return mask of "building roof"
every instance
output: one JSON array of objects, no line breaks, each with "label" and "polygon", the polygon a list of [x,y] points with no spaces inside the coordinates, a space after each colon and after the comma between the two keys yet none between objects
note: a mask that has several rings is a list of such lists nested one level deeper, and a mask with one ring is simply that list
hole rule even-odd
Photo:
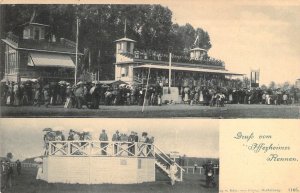
[{"label": "building roof", "polygon": [[[236,73],[225,70],[207,69],[203,68],[191,67],[185,67],[175,66],[171,66],[171,70],[187,71],[196,72],[201,72],[214,73],[218,74],[233,75],[241,76],[245,74]],[[148,68],[169,70],[170,67],[165,65],[149,64],[144,64],[134,67],[135,68]]]},{"label": "building roof", "polygon": [[202,48],[197,47],[189,50],[191,51],[195,51],[199,50],[207,52],[207,50]]},{"label": "building roof", "polygon": [[49,25],[38,23],[36,23],[32,22],[27,24],[31,25],[35,25],[42,26],[49,27]]},{"label": "building roof", "polygon": [[133,42],[137,42],[134,40],[130,39],[126,37],[116,40],[115,41],[115,42],[126,41]]},{"label": "building roof", "polygon": [[[4,39],[2,39],[2,41],[15,49],[33,51],[48,52],[52,52],[70,54],[75,54],[76,50],[77,49],[73,46],[69,44],[62,42],[59,41],[55,42],[48,42],[45,40],[39,41],[28,39],[19,39],[17,42],[12,40],[8,38]],[[79,55],[83,55],[83,54],[78,52]]]}]

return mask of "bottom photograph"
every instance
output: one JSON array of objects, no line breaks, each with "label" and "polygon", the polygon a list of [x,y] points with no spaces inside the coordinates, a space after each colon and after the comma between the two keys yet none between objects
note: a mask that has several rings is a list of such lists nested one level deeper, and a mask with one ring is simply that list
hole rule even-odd
[{"label": "bottom photograph", "polygon": [[189,120],[171,119],[167,120],[137,119],[60,119],[1,119],[0,126],[1,191],[2,192],[40,192],[47,193],[53,192],[57,193],[62,192],[87,192],[91,193],[106,192],[139,192],[143,193],[160,192],[219,192],[219,122],[215,120]]}]

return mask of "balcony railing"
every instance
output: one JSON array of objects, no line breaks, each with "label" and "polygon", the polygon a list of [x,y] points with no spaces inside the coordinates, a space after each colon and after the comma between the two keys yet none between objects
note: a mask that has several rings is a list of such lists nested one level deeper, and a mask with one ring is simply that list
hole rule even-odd
[{"label": "balcony railing", "polygon": [[[184,55],[172,55],[172,62],[184,63],[189,64],[196,64],[212,66],[223,66],[225,65],[223,61],[213,58],[205,56],[201,57],[203,58],[198,60],[192,59],[189,58],[191,57]],[[137,59],[146,60],[163,61],[168,62],[169,60],[169,55],[167,54],[152,52],[147,52],[135,51],[134,54],[128,53],[120,53],[123,55],[130,58]]]},{"label": "balcony railing", "polygon": [[142,157],[154,157],[154,151],[153,144],[138,142],[128,142],[96,141],[50,141],[45,144],[45,151],[44,155],[49,156],[97,156],[101,157],[114,156],[121,156]]}]

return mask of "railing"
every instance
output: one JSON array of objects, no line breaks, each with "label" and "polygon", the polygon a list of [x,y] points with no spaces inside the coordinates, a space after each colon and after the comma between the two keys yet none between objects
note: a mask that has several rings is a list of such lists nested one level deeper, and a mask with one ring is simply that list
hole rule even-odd
[{"label": "railing", "polygon": [[[185,168],[186,173],[189,173],[190,169],[194,175],[197,170],[198,168],[199,170],[199,174],[202,174],[202,170],[204,169],[202,166],[198,167],[200,166],[194,167],[196,166],[183,166],[183,168]],[[216,166],[213,167],[215,171],[213,172],[216,173],[218,172],[216,171],[220,168]]]},{"label": "railing", "polygon": [[17,44],[18,44],[19,40],[19,37],[13,34],[12,32],[8,32],[7,35],[7,39],[11,40],[12,41]]},{"label": "railing", "polygon": [[[198,64],[212,66],[223,66],[225,65],[223,61],[210,57],[208,57],[206,56],[201,59],[197,60],[196,59],[192,59],[188,56],[184,55],[174,55],[173,53],[172,58],[172,62],[184,63],[191,64]],[[119,53],[129,58],[136,59],[146,60],[163,61],[169,61],[169,54],[165,54],[157,53],[135,51],[134,54],[128,53]]]},{"label": "railing", "polygon": [[129,142],[115,141],[117,142],[109,141],[50,141],[45,144],[45,151],[44,155],[51,156],[104,156],[102,157],[111,156],[119,156],[142,157],[154,157],[155,153],[154,152],[153,144],[146,143],[140,142]]},{"label": "railing", "polygon": [[157,146],[153,145],[155,150],[154,149],[156,160],[160,159],[161,160],[159,165],[163,163],[168,165],[165,166],[168,168],[169,168],[172,163],[174,163],[177,167],[177,169],[179,169],[176,175],[177,176],[179,175],[178,181],[183,181],[183,173],[185,170],[179,165],[175,162],[173,162],[174,161],[159,148]]},{"label": "railing", "polygon": [[[38,167],[39,164],[37,163],[21,163],[21,167],[24,168],[34,168]],[[14,163],[10,163],[10,164],[12,167],[16,167],[17,165],[15,162]]]}]

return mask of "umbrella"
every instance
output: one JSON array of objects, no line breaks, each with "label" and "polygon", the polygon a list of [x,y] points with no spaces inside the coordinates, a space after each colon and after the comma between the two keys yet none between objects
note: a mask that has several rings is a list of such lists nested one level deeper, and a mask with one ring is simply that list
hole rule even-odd
[{"label": "umbrella", "polygon": [[62,84],[66,84],[68,82],[64,81],[60,81],[57,83]]},{"label": "umbrella", "polygon": [[99,81],[92,81],[93,84],[99,84]]},{"label": "umbrella", "polygon": [[80,81],[76,84],[79,85],[84,84],[82,83],[84,82]]},{"label": "umbrella", "polygon": [[30,81],[34,82],[38,82],[38,80],[36,79],[31,79]]},{"label": "umbrella", "polygon": [[38,157],[33,160],[38,163],[39,163],[43,162],[42,158]]},{"label": "umbrella", "polygon": [[50,128],[46,128],[44,129],[43,130],[43,131],[47,131],[51,132],[53,130]]}]

